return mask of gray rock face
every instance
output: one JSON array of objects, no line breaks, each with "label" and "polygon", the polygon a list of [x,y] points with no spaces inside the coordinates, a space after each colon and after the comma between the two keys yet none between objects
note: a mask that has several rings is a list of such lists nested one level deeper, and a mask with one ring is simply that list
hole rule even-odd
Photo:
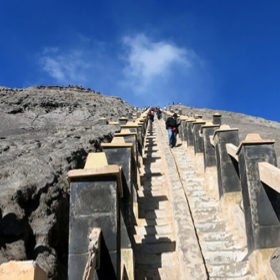
[{"label": "gray rock face", "polygon": [[97,124],[99,117],[105,117],[109,120],[115,120],[132,112],[132,107],[119,98],[106,96],[77,87],[33,87],[25,89],[11,89],[0,86],[0,189],[0,263],[12,260],[36,259],[39,263],[49,274],[49,279],[67,279],[68,229],[69,203],[69,187],[66,178],[68,169],[83,168],[87,153],[100,150],[100,142],[109,142],[114,132],[120,130],[118,125],[101,125]]}]

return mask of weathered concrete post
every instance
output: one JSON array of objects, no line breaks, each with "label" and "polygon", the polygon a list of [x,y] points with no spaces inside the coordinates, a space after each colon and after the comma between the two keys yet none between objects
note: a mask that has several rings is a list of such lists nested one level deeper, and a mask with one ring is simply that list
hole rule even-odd
[{"label": "weathered concrete post", "polygon": [[97,227],[102,229],[101,252],[101,259],[100,266],[97,272],[97,279],[120,279],[120,222],[119,199],[123,195],[121,179],[121,171],[119,166],[115,165],[107,165],[107,161],[104,153],[89,154],[89,155],[84,169],[74,170],[68,172],[68,179],[70,182],[70,217],[69,240],[68,275],[68,280],[77,280],[82,279],[89,255],[88,248],[88,238],[93,228]]},{"label": "weathered concrete post", "polygon": [[143,138],[142,128],[141,125],[135,124],[137,123],[131,123],[129,122],[125,125],[121,125],[121,129],[127,129],[131,132],[135,132],[137,133],[138,149],[139,156],[142,157]]},{"label": "weathered concrete post", "polygon": [[98,123],[99,124],[105,125],[108,124],[108,120],[105,118],[99,118]]},{"label": "weathered concrete post", "polygon": [[119,121],[120,125],[124,125],[128,122],[128,118],[122,117],[123,118],[119,118]]},{"label": "weathered concrete post", "polygon": [[195,160],[199,174],[203,174],[204,172],[204,160],[203,155],[204,147],[203,138],[200,133],[201,126],[205,124],[205,121],[200,120],[196,120],[196,121],[192,123],[193,127],[194,144],[194,148]]},{"label": "weathered concrete post", "polygon": [[205,169],[208,167],[216,166],[216,155],[215,148],[212,144],[210,140],[210,136],[213,136],[215,131],[219,128],[219,125],[215,124],[209,124],[205,123],[207,124],[201,126],[201,133],[203,136],[203,141],[204,149],[203,147],[204,163],[204,167]]},{"label": "weathered concrete post", "polygon": [[274,146],[274,140],[264,140],[257,134],[249,134],[239,147],[237,152],[239,161],[244,210],[246,225],[247,241],[249,253],[256,249],[271,248],[280,247],[280,228],[279,217],[276,213],[269,198],[269,190],[260,182],[258,167],[258,162],[267,162],[276,166],[277,162]]},{"label": "weathered concrete post", "polygon": [[186,133],[187,143],[188,149],[189,147],[194,149],[194,139],[193,128],[192,130],[193,126],[193,122],[197,121],[193,118],[188,118],[186,121]]},{"label": "weathered concrete post", "polygon": [[215,148],[212,143],[210,137],[213,137],[214,133],[219,127],[219,125],[215,125],[211,123],[205,123],[207,124],[201,126],[201,133],[203,136],[203,141],[204,147],[203,152],[204,166],[205,188],[216,197],[217,197],[217,179],[216,160],[216,153]]},{"label": "weathered concrete post", "polygon": [[200,132],[201,126],[205,124],[207,122],[203,121],[197,121],[192,123],[193,127],[194,143],[194,150],[195,154],[202,153],[204,149],[203,138],[200,134]]},{"label": "weathered concrete post", "polygon": [[215,124],[221,125],[222,124],[221,115],[220,113],[216,113],[214,114],[213,115],[213,122],[212,120],[213,124]]},{"label": "weathered concrete post", "polygon": [[233,160],[227,152],[226,145],[227,143],[231,143],[238,147],[239,143],[239,137],[237,128],[231,128],[227,126],[222,126],[214,132],[214,140],[216,152],[217,168],[218,183],[219,191],[219,196],[220,198],[226,193],[240,192],[241,188],[239,176],[238,164]]},{"label": "weathered concrete post", "polygon": [[124,143],[124,138],[118,137],[115,137],[111,143],[102,143],[101,146],[102,149],[105,153],[109,164],[115,164],[120,166],[122,170],[122,178],[123,196],[120,200],[120,207],[121,213],[120,217],[121,221],[121,261],[125,266],[130,279],[132,279],[134,274],[133,261],[132,241],[133,235],[133,227],[136,223],[136,217],[134,217],[133,206],[133,202],[137,200],[137,167],[134,159],[135,159],[133,152],[133,143]]},{"label": "weathered concrete post", "polygon": [[199,114],[195,114],[194,118],[197,119],[202,119],[203,116]]},{"label": "weathered concrete post", "polygon": [[[133,154],[135,158],[134,162],[135,162],[137,174],[137,177],[136,182],[137,182],[136,186],[137,190],[139,185],[140,187],[141,183],[140,178],[140,173],[138,167],[139,167],[138,156],[138,150],[137,133],[135,132],[130,132],[123,129],[120,133],[116,133],[114,134],[114,138],[121,137],[124,139],[125,143],[132,143],[133,145]],[[137,196],[137,192],[135,192],[133,198],[133,210],[135,217],[138,217],[138,207]]]},{"label": "weathered concrete post", "polygon": [[184,116],[180,116],[179,118],[181,123],[178,129],[179,129],[179,136],[182,142],[183,141],[184,141],[186,133],[186,121],[188,117]]}]

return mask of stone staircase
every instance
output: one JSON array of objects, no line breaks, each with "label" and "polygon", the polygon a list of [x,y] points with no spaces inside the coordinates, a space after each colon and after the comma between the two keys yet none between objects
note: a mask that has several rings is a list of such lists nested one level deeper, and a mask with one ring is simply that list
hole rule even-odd
[{"label": "stone staircase", "polygon": [[135,233],[134,237],[135,243],[135,275],[136,279],[180,279],[178,257],[176,250],[176,244],[172,220],[172,211],[169,199],[169,193],[164,174],[161,153],[157,144],[157,135],[154,127],[149,127],[147,132],[144,153],[144,166],[141,170],[141,186],[138,192],[139,218],[135,227]]},{"label": "stone staircase", "polygon": [[[221,210],[219,200],[208,189],[203,173],[197,160],[192,151],[179,141],[176,148],[168,150],[176,165],[176,176],[179,177],[180,185],[177,178],[175,189],[169,188],[167,182],[170,178],[169,166],[170,160],[166,157],[167,147],[163,147],[163,143],[169,141],[163,121],[155,121],[152,128],[147,131],[144,154],[144,165],[141,176],[141,186],[138,192],[139,218],[135,227],[135,271],[136,279],[183,279],[244,280],[252,280],[257,278],[250,273],[247,248],[240,240],[240,236],[236,236],[229,227]],[[206,277],[202,278],[192,272],[187,277],[182,271],[178,248],[178,237],[174,228],[174,205],[171,201],[173,189],[177,190],[181,187],[186,200],[185,204],[189,206],[191,219],[187,222],[193,227],[196,239],[188,243],[188,235],[183,245],[197,243],[201,254],[200,258],[204,266]],[[190,251],[187,265],[194,254]]]},{"label": "stone staircase", "polygon": [[209,276],[209,279],[221,280],[242,279],[242,280],[257,279],[249,273],[249,263],[247,259],[247,248],[242,245],[227,226],[227,224],[223,219],[223,214],[219,206],[219,202],[207,189],[204,178],[199,172],[194,157],[190,155],[190,151],[186,151],[186,147],[182,145],[171,150],[175,159],[180,175],[190,206],[195,227]]}]

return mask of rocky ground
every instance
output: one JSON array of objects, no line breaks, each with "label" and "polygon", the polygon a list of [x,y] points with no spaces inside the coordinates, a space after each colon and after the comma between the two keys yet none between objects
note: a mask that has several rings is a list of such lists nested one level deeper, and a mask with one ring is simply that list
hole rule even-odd
[{"label": "rocky ground", "polygon": [[117,120],[122,116],[129,116],[134,109],[118,97],[104,96],[98,93],[78,87],[57,87],[32,87],[24,89],[12,89],[0,87],[0,189],[0,263],[12,260],[36,259],[39,263],[48,273],[50,279],[67,279],[67,270],[69,189],[66,176],[69,169],[83,168],[86,156],[90,152],[99,150],[100,141],[106,142],[110,141],[113,133],[120,128],[116,125],[99,125],[98,121],[100,117],[106,117],[110,120]]}]

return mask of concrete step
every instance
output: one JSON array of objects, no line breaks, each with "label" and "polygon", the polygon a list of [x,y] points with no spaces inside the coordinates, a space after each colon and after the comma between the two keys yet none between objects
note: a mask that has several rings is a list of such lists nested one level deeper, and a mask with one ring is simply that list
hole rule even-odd
[{"label": "concrete step", "polygon": [[144,216],[144,218],[148,219],[157,218],[162,218],[171,217],[171,211],[168,209],[163,209],[165,210],[157,209],[159,210],[155,209],[157,210],[149,210],[145,211]]},{"label": "concrete step", "polygon": [[147,177],[141,178],[141,185],[149,184],[158,183],[160,182],[161,183],[165,182],[164,181],[164,177],[162,176],[149,176]]},{"label": "concrete step", "polygon": [[158,176],[163,175],[162,169],[160,167],[159,165],[159,167],[147,168],[144,167],[140,168],[140,170],[141,174],[145,174],[145,176]]},{"label": "concrete step", "polygon": [[138,269],[135,270],[135,279],[137,280],[141,280],[145,279],[150,280],[171,280],[180,279],[180,270],[179,266],[176,266],[168,268],[166,267],[162,267],[157,269],[153,269],[147,270],[149,269],[144,270]]},{"label": "concrete step", "polygon": [[170,234],[173,230],[171,225],[170,224],[166,224],[164,225],[146,226],[135,226],[135,231],[137,235],[153,235],[157,234],[158,235],[163,235]]},{"label": "concrete step", "polygon": [[167,234],[163,236],[157,235],[134,235],[134,239],[136,243],[149,244],[159,243],[166,242],[171,242],[175,241],[174,234],[172,233],[168,234]]},{"label": "concrete step", "polygon": [[196,190],[198,189],[193,190],[188,186],[186,186],[188,194],[188,196],[191,198],[189,199],[194,198],[208,197],[207,192],[204,190]]},{"label": "concrete step", "polygon": [[220,277],[212,277],[209,279],[214,280],[256,280],[255,276],[254,276],[250,274],[240,277],[222,277],[224,276]]},{"label": "concrete step", "polygon": [[196,208],[191,208],[192,213],[196,214],[197,215],[211,214],[216,215],[218,212],[219,214],[219,208],[217,207],[206,208],[202,207],[194,207]]},{"label": "concrete step", "polygon": [[167,218],[153,219],[149,219],[139,218],[137,221],[137,225],[140,226],[145,226],[162,225],[169,224],[173,222],[172,218],[170,217],[165,217]]},{"label": "concrete step", "polygon": [[210,201],[212,200],[206,201],[199,201],[195,200],[197,201],[192,201],[194,204],[195,209],[197,207],[209,208],[218,207],[217,205],[218,205],[216,201]]},{"label": "concrete step", "polygon": [[166,252],[159,254],[140,253],[136,252],[135,255],[136,262],[135,265],[136,269],[140,268],[144,270],[145,269],[155,268],[166,267],[173,267],[178,264],[178,259],[177,252]]},{"label": "concrete step", "polygon": [[166,252],[174,252],[176,249],[176,241],[174,241],[166,239],[167,240],[162,239],[162,241],[154,242],[155,243],[142,244],[144,243],[136,244],[135,250],[136,248],[137,252],[144,253],[154,254],[158,254]]},{"label": "concrete step", "polygon": [[198,232],[199,239],[203,241],[203,242],[220,241],[228,241],[233,242],[233,238],[232,234],[231,234],[227,232]]},{"label": "concrete step", "polygon": [[141,280],[145,279],[150,280],[172,280],[179,279],[180,277],[180,270],[178,265],[168,268],[149,269],[142,270],[141,268],[135,270],[135,279],[137,280]]},{"label": "concrete step", "polygon": [[246,248],[242,248],[238,243],[234,243],[233,240],[229,239],[230,240],[225,240],[209,241],[205,241],[201,240],[200,243],[203,251],[210,251],[227,250],[242,250]]},{"label": "concrete step", "polygon": [[221,221],[217,218],[218,217],[213,215],[209,215],[207,216],[196,216],[195,219],[195,224],[196,224],[200,225],[199,224],[211,223],[215,224],[213,223],[218,223]]},{"label": "concrete step", "polygon": [[247,250],[238,250],[236,251],[218,251],[214,252],[210,251],[204,251],[203,253],[206,263],[212,265],[216,265],[229,264],[243,261],[247,254]]},{"label": "concrete step", "polygon": [[210,277],[242,277],[247,275],[248,274],[249,266],[248,262],[237,262],[239,263],[234,263],[219,265],[207,265],[207,267]]},{"label": "concrete step", "polygon": [[206,233],[213,232],[225,232],[226,230],[226,226],[223,222],[219,222],[217,223],[195,223],[195,227],[198,232],[208,232]]},{"label": "concrete step", "polygon": [[164,189],[160,191],[148,190],[138,190],[137,193],[139,197],[157,197],[164,196],[168,197],[168,193],[167,190]]},{"label": "concrete step", "polygon": [[156,191],[167,190],[167,189],[164,183],[162,182],[158,183],[155,184],[154,182],[151,186],[151,184],[146,184],[145,186],[145,184],[140,187],[139,186],[139,190],[149,191],[153,190],[151,191]]},{"label": "concrete step", "polygon": [[169,201],[165,200],[166,201],[158,201],[155,199],[148,199],[144,200],[140,201],[142,202],[138,202],[139,207],[144,208],[148,210],[159,209],[163,209],[170,208],[170,204]]}]

